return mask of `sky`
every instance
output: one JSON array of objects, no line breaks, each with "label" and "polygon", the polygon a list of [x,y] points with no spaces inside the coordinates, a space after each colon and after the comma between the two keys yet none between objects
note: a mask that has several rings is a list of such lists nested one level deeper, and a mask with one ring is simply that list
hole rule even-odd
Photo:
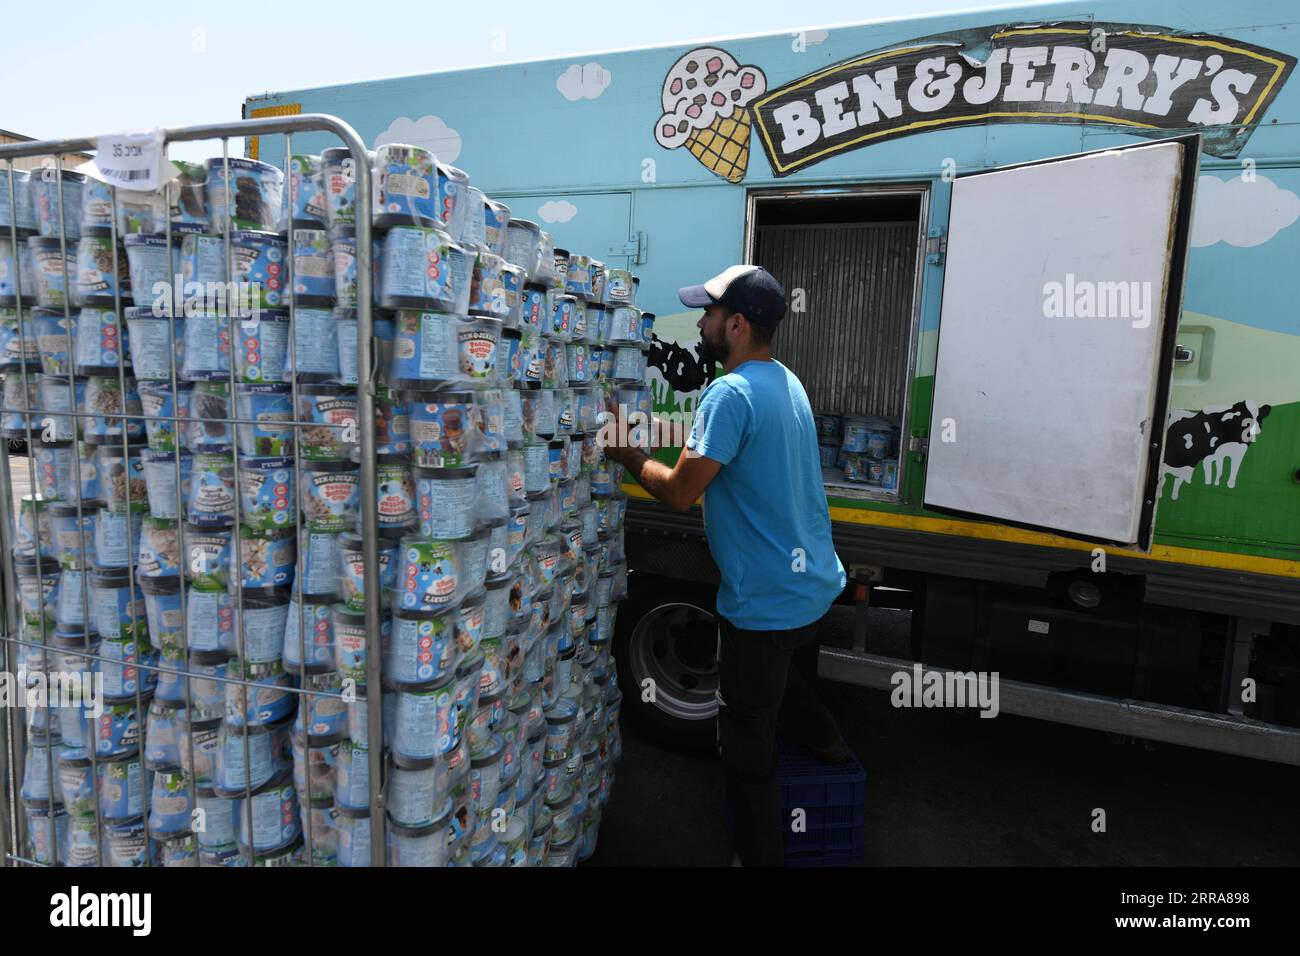
[{"label": "sky", "polygon": [[[875,19],[993,6],[976,0],[748,0],[742,15],[729,0],[643,0],[636,2],[594,0],[571,7],[534,0],[480,0],[470,3],[387,4],[379,0],[237,3],[137,0],[128,5],[73,0],[50,5],[7,2],[3,16],[8,37],[31,37],[33,42],[7,43],[0,61],[0,128],[39,138],[84,136],[136,128],[187,125],[240,119],[240,106],[248,95],[451,69],[755,33],[773,33]],[[172,158],[201,159],[213,154],[209,144],[173,144]],[[232,142],[231,155],[242,154],[242,143]]]}]

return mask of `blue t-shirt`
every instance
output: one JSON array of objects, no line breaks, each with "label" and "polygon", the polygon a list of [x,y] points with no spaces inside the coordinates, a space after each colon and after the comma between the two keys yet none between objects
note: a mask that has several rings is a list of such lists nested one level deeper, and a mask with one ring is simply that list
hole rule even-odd
[{"label": "blue t-shirt", "polygon": [[722,574],[716,610],[736,627],[754,630],[781,630],[802,627],[822,617],[845,586],[845,571],[834,549],[812,412],[804,388],[795,375],[777,361],[747,361],[709,385],[700,400],[685,447],[724,465],[704,493],[704,519],[710,550]]}]

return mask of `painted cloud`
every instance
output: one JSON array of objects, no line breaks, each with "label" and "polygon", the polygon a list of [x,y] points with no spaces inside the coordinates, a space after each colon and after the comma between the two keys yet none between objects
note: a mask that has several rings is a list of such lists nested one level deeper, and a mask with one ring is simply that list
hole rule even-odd
[{"label": "painted cloud", "polygon": [[560,93],[569,101],[598,98],[612,82],[612,74],[598,63],[592,62],[583,65],[573,64],[556,79],[556,86]]},{"label": "painted cloud", "polygon": [[1264,175],[1256,173],[1253,181],[1246,182],[1238,175],[1226,181],[1212,175],[1202,175],[1198,181],[1191,238],[1192,245],[1197,247],[1208,246],[1221,242],[1238,247],[1257,246],[1269,241],[1278,232],[1294,223],[1300,216],[1300,196],[1293,192],[1280,188]]},{"label": "painted cloud", "polygon": [[376,137],[372,145],[376,147],[388,143],[398,143],[418,146],[431,150],[440,162],[454,163],[459,156],[462,148],[462,140],[459,132],[451,128],[439,116],[425,115],[416,121],[404,116],[395,118],[388,127]]},{"label": "painted cloud", "polygon": [[566,223],[573,219],[577,212],[577,207],[566,200],[556,201],[552,200],[543,204],[537,211],[538,216],[547,223]]}]

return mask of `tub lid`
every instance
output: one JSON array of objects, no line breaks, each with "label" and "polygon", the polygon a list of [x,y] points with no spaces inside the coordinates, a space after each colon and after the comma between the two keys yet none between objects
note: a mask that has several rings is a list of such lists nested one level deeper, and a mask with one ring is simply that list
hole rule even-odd
[{"label": "tub lid", "polygon": [[544,801],[547,808],[551,810],[553,815],[559,811],[564,810],[572,804],[575,798],[575,788],[566,780],[555,793],[547,795]]},{"label": "tub lid", "polygon": [[258,457],[241,455],[239,461],[240,469],[259,470],[266,471],[292,467],[295,459],[291,456],[276,456]]},{"label": "tub lid", "polygon": [[288,604],[293,590],[291,584],[271,587],[243,587],[240,592],[241,603],[243,607],[263,608]]},{"label": "tub lid", "polygon": [[298,467],[304,472],[326,472],[349,473],[358,471],[360,466],[358,462],[347,459],[330,459],[328,460],[303,460],[298,463]]},{"label": "tub lid", "polygon": [[335,804],[334,808],[339,815],[351,819],[369,819],[371,811],[369,807],[353,807],[342,804]]},{"label": "tub lid", "polygon": [[448,670],[432,680],[421,682],[406,682],[390,679],[387,683],[395,691],[399,693],[418,694],[433,693],[446,687],[456,678],[457,672]]},{"label": "tub lid", "polygon": [[485,603],[486,595],[484,591],[479,590],[463,598],[460,604],[460,610],[467,611],[480,607]]},{"label": "tub lid", "polygon": [[493,733],[483,750],[476,752],[471,751],[471,767],[476,768],[490,766],[500,761],[504,753],[505,743],[501,735]]},{"label": "tub lid", "polygon": [[402,393],[407,400],[426,404],[447,404],[470,405],[476,400],[473,392],[469,391],[438,389],[402,389]]},{"label": "tub lid", "polygon": [[427,609],[419,608],[415,609],[399,607],[393,609],[393,616],[398,619],[419,621],[432,620],[443,616],[457,609],[457,605],[448,604],[440,607]]},{"label": "tub lid", "polygon": [[[92,573],[92,582],[106,587],[116,587],[129,586],[132,573],[131,568],[95,568]],[[141,579],[137,576],[134,583],[138,586]]]},{"label": "tub lid", "polygon": [[169,576],[167,577],[143,577],[139,579],[139,584],[143,593],[148,596],[159,596],[175,594],[179,594],[181,582],[179,576]]},{"label": "tub lid", "polygon": [[545,716],[548,723],[566,723],[576,720],[578,709],[577,705],[571,698],[561,697],[552,707],[545,712]]},{"label": "tub lid", "polygon": [[430,480],[452,480],[474,478],[478,471],[478,463],[474,462],[459,467],[441,468],[430,468],[419,466],[412,466],[412,472],[415,478]]},{"label": "tub lid", "polygon": [[457,677],[463,677],[475,673],[480,670],[485,659],[485,655],[483,651],[480,647],[476,647],[473,651],[462,660],[457,670]]},{"label": "tub lid", "polygon": [[516,575],[506,572],[497,576],[489,577],[485,583],[486,590],[497,590],[511,585],[515,579]]}]

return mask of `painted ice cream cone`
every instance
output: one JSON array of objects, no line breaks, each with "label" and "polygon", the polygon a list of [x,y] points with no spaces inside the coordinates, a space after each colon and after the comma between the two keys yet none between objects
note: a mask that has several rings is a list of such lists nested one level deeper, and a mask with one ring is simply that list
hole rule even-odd
[{"label": "painted ice cream cone", "polygon": [[751,120],[748,108],[737,105],[729,116],[717,115],[707,129],[690,133],[685,144],[691,153],[709,170],[732,183],[742,182],[747,168],[751,127]]},{"label": "painted ice cream cone", "polygon": [[748,106],[767,89],[765,77],[759,67],[739,65],[730,54],[715,48],[698,48],[679,58],[665,78],[662,96],[664,113],[656,123],[655,136],[660,145],[669,150],[685,146],[705,168],[732,183],[740,183],[745,176],[750,152],[751,116]]}]

